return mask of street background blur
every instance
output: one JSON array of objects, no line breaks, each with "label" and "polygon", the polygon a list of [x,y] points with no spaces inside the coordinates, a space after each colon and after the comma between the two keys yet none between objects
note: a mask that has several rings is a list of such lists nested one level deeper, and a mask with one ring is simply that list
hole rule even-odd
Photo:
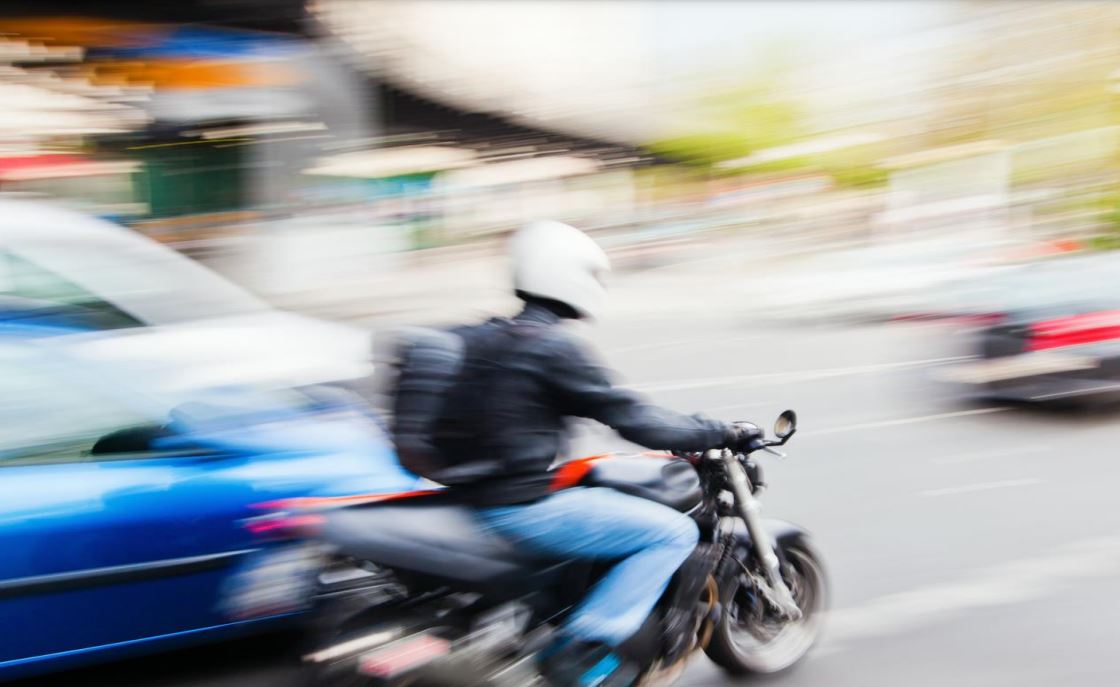
[{"label": "street background blur", "polygon": [[[1109,3],[792,3],[515,3],[365,2],[336,0],[313,3],[200,3],[172,11],[126,2],[96,16],[65,4],[10,3],[2,19],[4,112],[0,128],[0,193],[57,201],[114,219],[210,264],[276,302],[327,309],[358,300],[366,308],[391,309],[399,299],[446,302],[449,281],[465,306],[502,285],[490,260],[509,231],[531,217],[555,217],[584,227],[611,249],[621,273],[699,264],[717,255],[737,274],[735,308],[810,302],[828,296],[825,281],[860,296],[921,289],[921,278],[957,276],[969,268],[1060,251],[1105,251],[1118,245],[1117,147],[1120,13]],[[809,283],[763,280],[765,273],[805,266]],[[848,271],[861,259],[868,263],[860,285]],[[806,259],[853,248],[826,265]],[[913,267],[908,274],[891,273],[898,254]]]},{"label": "street background blur", "polygon": [[[8,2],[0,14],[0,195],[47,201],[113,220],[209,266],[279,307],[376,328],[392,323],[462,320],[514,308],[503,252],[505,237],[528,219],[555,218],[589,231],[613,257],[610,312],[593,335],[627,380],[674,407],[766,422],[785,406],[798,409],[804,430],[790,446],[794,459],[773,468],[767,508],[817,531],[834,575],[836,613],[822,650],[782,685],[1113,685],[1120,674],[1112,648],[1120,558],[1109,446],[1120,437],[1110,411],[1043,411],[967,399],[938,372],[979,354],[964,337],[978,321],[1010,311],[1076,303],[1064,316],[1120,312],[1120,4],[1110,2],[724,2],[313,1],[176,3]],[[113,669],[118,684],[273,684],[290,678],[285,661],[267,653],[227,665],[207,653],[169,671],[157,661]],[[579,446],[597,452],[613,439],[581,427]],[[1120,329],[1109,323],[1073,343],[1115,341]],[[689,673],[687,685],[723,684],[706,664]],[[1026,270],[1040,278],[1024,287],[1003,280]],[[1072,393],[1048,388],[1027,400]]]}]

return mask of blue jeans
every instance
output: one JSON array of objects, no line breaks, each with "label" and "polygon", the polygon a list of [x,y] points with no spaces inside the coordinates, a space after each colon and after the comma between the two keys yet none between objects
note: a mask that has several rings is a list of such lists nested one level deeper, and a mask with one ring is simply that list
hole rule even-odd
[{"label": "blue jeans", "polygon": [[662,505],[605,488],[573,488],[531,504],[479,509],[479,515],[488,526],[527,551],[560,559],[613,560],[619,561],[593,588],[571,615],[563,633],[578,639],[603,642],[614,648],[636,633],[653,610],[674,574],[696,547],[699,537],[697,526],[690,518]]}]

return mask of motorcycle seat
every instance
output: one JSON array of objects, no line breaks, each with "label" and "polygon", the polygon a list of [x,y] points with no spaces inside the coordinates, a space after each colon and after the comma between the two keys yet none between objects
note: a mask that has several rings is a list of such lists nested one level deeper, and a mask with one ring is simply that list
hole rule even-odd
[{"label": "motorcycle seat", "polygon": [[322,533],[326,540],[339,547],[350,556],[388,567],[467,585],[489,586],[522,579],[560,565],[560,561],[535,557],[484,526],[469,506],[448,503],[442,499],[423,498],[415,500],[340,509],[327,513]]},{"label": "motorcycle seat", "polygon": [[[352,557],[370,561],[383,566],[452,582],[459,586],[478,587],[518,586],[524,581],[562,568],[565,562],[536,556],[485,527],[471,507],[458,502],[449,494],[337,509],[325,513],[323,536]],[[609,488],[686,512],[701,503],[703,495],[698,474],[687,461],[644,456],[624,456],[596,461],[579,482],[580,486]]]}]

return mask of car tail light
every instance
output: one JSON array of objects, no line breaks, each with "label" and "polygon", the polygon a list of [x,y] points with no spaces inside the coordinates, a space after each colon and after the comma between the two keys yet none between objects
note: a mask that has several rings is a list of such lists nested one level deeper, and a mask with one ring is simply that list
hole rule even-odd
[{"label": "car tail light", "polygon": [[1058,318],[1036,322],[1031,325],[1027,343],[1027,350],[1037,351],[1120,339],[1120,309]]},{"label": "car tail light", "polygon": [[244,526],[256,537],[273,540],[300,539],[318,535],[326,518],[318,514],[279,512],[254,517],[243,521]]},{"label": "car tail light", "polygon": [[432,635],[423,634],[398,641],[384,648],[373,651],[362,656],[359,661],[359,672],[364,675],[385,679],[390,679],[450,653],[451,645],[449,641]]},{"label": "car tail light", "polygon": [[999,313],[983,313],[985,314],[962,315],[955,318],[958,322],[965,325],[983,327],[993,326],[1003,323],[1006,319],[1006,315]]},{"label": "car tail light", "polygon": [[989,326],[998,324],[1005,319],[1005,315],[998,313],[970,314],[955,314],[951,312],[938,313],[934,312],[927,313],[916,313],[898,314],[891,316],[890,320],[894,322],[945,322],[965,326]]}]

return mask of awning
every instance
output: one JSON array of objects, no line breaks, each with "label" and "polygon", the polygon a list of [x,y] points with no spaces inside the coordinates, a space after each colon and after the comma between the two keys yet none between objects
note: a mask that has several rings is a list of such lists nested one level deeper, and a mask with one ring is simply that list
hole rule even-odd
[{"label": "awning", "polygon": [[415,174],[428,173],[461,168],[474,163],[477,157],[473,151],[460,148],[433,146],[412,146],[345,153],[320,159],[316,165],[305,172],[313,175],[372,179]]},{"label": "awning", "polygon": [[94,99],[24,84],[0,84],[0,102],[4,103],[0,111],[0,138],[14,138],[23,140],[45,136],[124,132],[144,125],[148,118],[141,112],[133,108],[105,103]]},{"label": "awning", "polygon": [[493,163],[452,171],[441,175],[441,183],[447,186],[456,188],[493,186],[563,178],[596,172],[601,168],[599,163],[590,159],[571,156],[553,156]]}]

